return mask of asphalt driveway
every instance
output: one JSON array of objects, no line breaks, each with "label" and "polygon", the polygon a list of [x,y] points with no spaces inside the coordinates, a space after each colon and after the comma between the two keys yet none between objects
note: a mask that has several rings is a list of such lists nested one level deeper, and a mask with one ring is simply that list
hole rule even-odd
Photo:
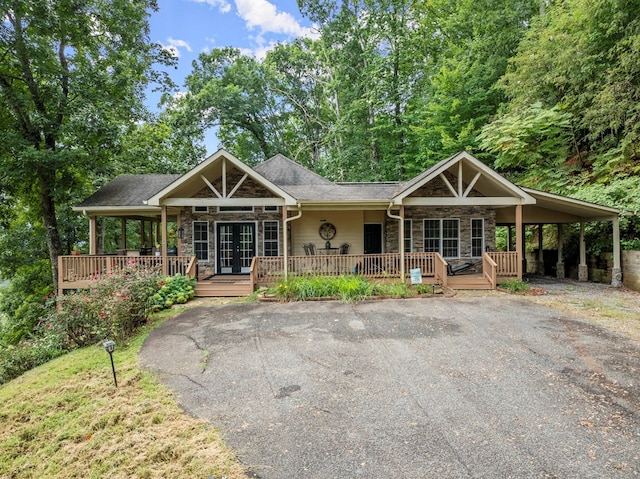
[{"label": "asphalt driveway", "polygon": [[540,305],[507,296],[490,296],[366,302],[353,304],[335,302],[235,305],[194,308],[163,324],[151,334],[142,349],[142,363],[178,392],[181,405],[191,414],[211,421],[256,477],[265,479],[406,478],[640,478],[640,343]]}]

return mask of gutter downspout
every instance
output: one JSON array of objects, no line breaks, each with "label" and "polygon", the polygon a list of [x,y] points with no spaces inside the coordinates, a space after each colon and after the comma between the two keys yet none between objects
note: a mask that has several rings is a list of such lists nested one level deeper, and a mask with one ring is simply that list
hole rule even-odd
[{"label": "gutter downspout", "polygon": [[396,219],[399,221],[399,242],[400,264],[400,271],[401,281],[404,282],[405,280],[405,263],[404,240],[404,207],[402,204],[400,207],[400,215],[394,215],[390,212],[393,205],[392,201],[387,209],[387,214],[389,218]]},{"label": "gutter downspout", "polygon": [[300,218],[302,215],[301,203],[297,203],[299,213],[295,216],[287,218],[287,210],[286,206],[283,206],[283,232],[284,236],[283,240],[284,252],[284,278],[286,282],[288,275],[288,223],[292,221]]}]

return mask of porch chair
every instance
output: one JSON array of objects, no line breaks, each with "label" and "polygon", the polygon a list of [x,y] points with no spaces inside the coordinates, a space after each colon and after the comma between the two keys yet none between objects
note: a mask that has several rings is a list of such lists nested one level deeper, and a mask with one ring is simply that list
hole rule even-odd
[{"label": "porch chair", "polygon": [[339,254],[341,255],[345,255],[349,253],[350,245],[351,247],[350,243],[343,243],[339,248]]},{"label": "porch chair", "polygon": [[316,248],[314,243],[306,243],[308,244],[303,244],[303,248],[305,252],[305,255],[316,255]]}]

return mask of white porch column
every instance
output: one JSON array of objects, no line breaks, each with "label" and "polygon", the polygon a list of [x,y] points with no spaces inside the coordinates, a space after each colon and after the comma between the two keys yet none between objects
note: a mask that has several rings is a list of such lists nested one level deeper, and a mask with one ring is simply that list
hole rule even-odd
[{"label": "white porch column", "polygon": [[612,219],[613,235],[613,256],[612,279],[612,286],[617,287],[621,287],[623,283],[622,282],[621,256],[620,245],[620,236],[619,219],[617,216]]},{"label": "white porch column", "polygon": [[90,219],[89,228],[89,255],[97,255],[97,221],[96,216],[90,216],[89,221]]},{"label": "white porch column", "polygon": [[584,222],[580,222],[580,227],[579,253],[578,277],[578,281],[588,281],[588,267],[586,263],[586,256],[585,233],[585,226]]},{"label": "white porch column", "polygon": [[517,254],[517,279],[522,281],[523,275],[524,247],[523,234],[523,207],[521,203],[516,205],[515,216],[516,239],[516,243],[515,247]]},{"label": "white porch column", "polygon": [[168,275],[168,269],[167,246],[167,206],[163,204],[161,211],[161,226],[160,230],[161,236],[161,247],[162,267],[163,275],[166,276]]},{"label": "white porch column", "polygon": [[284,280],[286,281],[288,277],[288,224],[287,220],[288,214],[288,209],[286,205],[282,205],[282,224],[283,246],[283,262],[284,260],[283,268]]},{"label": "white porch column", "polygon": [[559,279],[565,279],[565,267],[563,257],[563,235],[562,224],[557,224],[557,236],[558,252],[558,256],[556,266],[556,277]]}]

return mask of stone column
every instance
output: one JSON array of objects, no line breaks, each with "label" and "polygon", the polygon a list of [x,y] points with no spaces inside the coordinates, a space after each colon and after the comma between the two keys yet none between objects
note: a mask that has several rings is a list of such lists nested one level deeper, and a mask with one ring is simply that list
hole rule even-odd
[{"label": "stone column", "polygon": [[585,226],[583,222],[580,222],[580,231],[579,250],[580,248],[578,271],[578,280],[583,282],[588,281],[588,267],[586,261],[586,250],[584,233],[585,231]]},{"label": "stone column", "polygon": [[622,278],[621,260],[620,243],[619,220],[620,218],[616,217],[612,219],[613,233],[613,256],[612,279],[612,283],[611,283],[613,287],[620,287],[623,285]]},{"label": "stone column", "polygon": [[556,277],[559,279],[565,279],[565,265],[563,259],[563,246],[562,225],[558,223],[557,228],[557,235],[558,253],[558,257],[556,265]]}]

